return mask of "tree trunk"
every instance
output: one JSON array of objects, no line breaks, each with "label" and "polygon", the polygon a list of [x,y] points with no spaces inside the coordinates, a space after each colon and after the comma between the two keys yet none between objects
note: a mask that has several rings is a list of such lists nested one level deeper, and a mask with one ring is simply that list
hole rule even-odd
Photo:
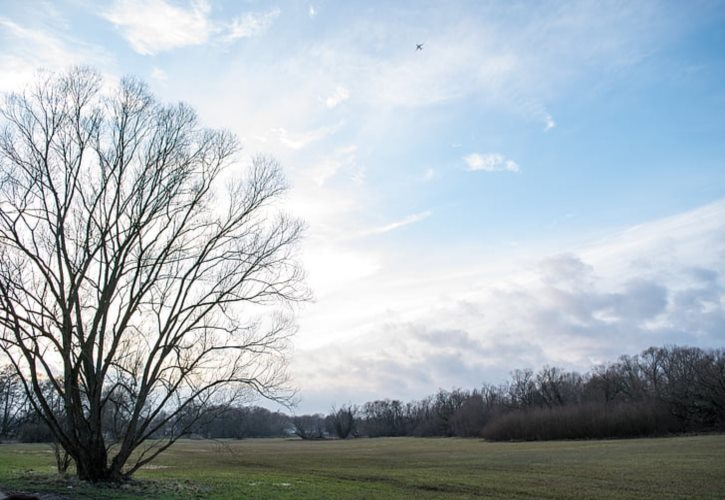
[{"label": "tree trunk", "polygon": [[92,482],[101,482],[120,481],[122,477],[117,477],[108,466],[107,461],[107,453],[104,445],[101,442],[100,445],[90,446],[83,449],[78,453],[74,455],[74,460],[76,464],[77,474],[79,479]]}]

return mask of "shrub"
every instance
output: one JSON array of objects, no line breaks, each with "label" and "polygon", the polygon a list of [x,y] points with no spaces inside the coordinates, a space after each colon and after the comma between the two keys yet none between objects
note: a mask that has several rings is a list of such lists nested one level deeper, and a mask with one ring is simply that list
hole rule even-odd
[{"label": "shrub", "polygon": [[483,429],[482,434],[486,439],[499,441],[504,440],[542,440],[635,437],[660,435],[681,430],[676,422],[669,414],[665,405],[652,401],[613,404],[597,403],[578,404],[561,407],[518,410],[503,414],[494,419]]},{"label": "shrub", "polygon": [[18,435],[19,441],[23,443],[38,443],[53,442],[53,437],[51,432],[46,423],[32,422],[30,423],[26,423],[21,426]]}]

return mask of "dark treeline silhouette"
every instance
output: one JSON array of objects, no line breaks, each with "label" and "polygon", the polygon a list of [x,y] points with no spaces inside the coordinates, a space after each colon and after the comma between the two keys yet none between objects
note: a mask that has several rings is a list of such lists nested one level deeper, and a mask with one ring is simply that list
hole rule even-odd
[{"label": "dark treeline silhouette", "polygon": [[286,435],[291,422],[288,416],[279,412],[273,412],[261,407],[253,406],[251,407],[239,407],[219,408],[217,412],[208,417],[199,420],[190,428],[190,434],[208,438],[232,438],[236,439],[266,437],[274,437]]},{"label": "dark treeline silhouette", "polygon": [[697,348],[669,346],[649,348],[637,356],[621,356],[617,361],[598,366],[585,375],[546,365],[536,372],[529,369],[512,371],[509,381],[497,386],[486,384],[475,390],[443,390],[422,400],[405,403],[397,400],[378,400],[347,409],[353,413],[354,436],[444,436],[481,437],[491,440],[532,440],[651,436],[673,433],[708,431],[725,431],[725,349],[705,350]]},{"label": "dark treeline silhouette", "polygon": [[[650,348],[635,356],[621,356],[617,361],[597,366],[584,375],[547,365],[536,372],[530,369],[514,370],[507,381],[497,386],[488,384],[473,390],[442,390],[419,401],[405,402],[387,399],[368,402],[359,406],[347,405],[332,410],[328,415],[319,414],[290,416],[258,407],[239,407],[219,406],[199,419],[192,405],[175,423],[188,435],[206,438],[235,438],[285,436],[295,435],[303,439],[397,436],[441,436],[480,437],[492,440],[531,440],[653,436],[682,432],[725,431],[725,350],[669,346]],[[17,377],[9,370],[0,372],[0,438],[27,441],[48,441],[51,435],[42,420],[35,416]],[[103,417],[108,421],[107,429],[114,429],[119,414],[110,407]],[[157,437],[180,431],[162,426]]]}]

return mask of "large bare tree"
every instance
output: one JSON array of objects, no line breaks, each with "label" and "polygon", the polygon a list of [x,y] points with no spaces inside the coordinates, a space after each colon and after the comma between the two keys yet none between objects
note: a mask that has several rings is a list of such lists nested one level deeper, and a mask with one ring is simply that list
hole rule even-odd
[{"label": "large bare tree", "polygon": [[73,460],[80,478],[95,481],[122,481],[173,443],[207,409],[251,390],[271,398],[286,398],[285,346],[290,335],[292,304],[307,295],[294,254],[303,227],[299,221],[280,212],[273,203],[287,190],[278,165],[266,157],[254,157],[244,169],[237,164],[238,140],[229,132],[201,128],[193,109],[183,104],[161,105],[141,82],[126,78],[113,90],[106,90],[97,72],[79,67],[64,74],[44,74],[22,92],[7,95],[0,112],[0,348],[19,375],[35,409]]}]

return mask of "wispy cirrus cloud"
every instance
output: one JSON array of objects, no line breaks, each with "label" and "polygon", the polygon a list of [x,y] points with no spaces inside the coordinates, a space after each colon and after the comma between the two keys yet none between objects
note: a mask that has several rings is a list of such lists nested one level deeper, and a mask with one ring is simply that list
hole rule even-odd
[{"label": "wispy cirrus cloud", "polygon": [[348,99],[350,95],[348,89],[342,86],[338,86],[333,93],[325,99],[325,103],[328,108],[334,108],[340,104]]},{"label": "wispy cirrus cloud", "polygon": [[427,182],[434,180],[436,177],[436,170],[431,167],[427,167],[424,171],[422,175],[420,176],[420,180]]},{"label": "wispy cirrus cloud", "polygon": [[434,213],[430,210],[425,211],[409,215],[399,220],[377,227],[366,230],[359,233],[358,236],[369,236],[378,235],[390,232],[406,226],[420,222],[430,217]]},{"label": "wispy cirrus cloud", "polygon": [[290,132],[285,129],[280,127],[271,129],[276,134],[283,145],[291,149],[296,150],[302,149],[313,143],[324,139],[335,133],[345,125],[342,121],[336,124],[322,127],[313,130],[302,132]]},{"label": "wispy cirrus cloud", "polygon": [[151,76],[154,80],[161,81],[165,81],[169,78],[165,71],[157,67],[156,67],[152,69]]},{"label": "wispy cirrus cloud", "polygon": [[356,156],[357,146],[353,145],[337,148],[332,154],[317,162],[310,168],[306,169],[306,173],[318,187],[322,187],[343,168],[348,168],[353,171],[352,176],[356,175],[357,171],[356,160]]},{"label": "wispy cirrus cloud", "polygon": [[463,159],[466,165],[466,170],[471,171],[480,171],[491,172],[504,171],[516,173],[520,173],[520,166],[514,161],[505,157],[504,155],[497,153],[482,154],[474,153],[466,156]]},{"label": "wispy cirrus cloud", "polygon": [[80,41],[70,36],[62,30],[54,31],[28,26],[0,16],[0,43],[3,49],[0,53],[0,91],[17,90],[31,79],[39,68],[54,71],[65,70],[71,65],[95,65],[101,70],[107,70],[110,65],[110,57],[99,48]]},{"label": "wispy cirrus cloud", "polygon": [[280,8],[274,8],[266,12],[258,13],[246,13],[235,18],[229,27],[229,31],[226,38],[229,40],[235,40],[241,38],[248,38],[258,36],[262,34],[268,30],[281,13]]}]

